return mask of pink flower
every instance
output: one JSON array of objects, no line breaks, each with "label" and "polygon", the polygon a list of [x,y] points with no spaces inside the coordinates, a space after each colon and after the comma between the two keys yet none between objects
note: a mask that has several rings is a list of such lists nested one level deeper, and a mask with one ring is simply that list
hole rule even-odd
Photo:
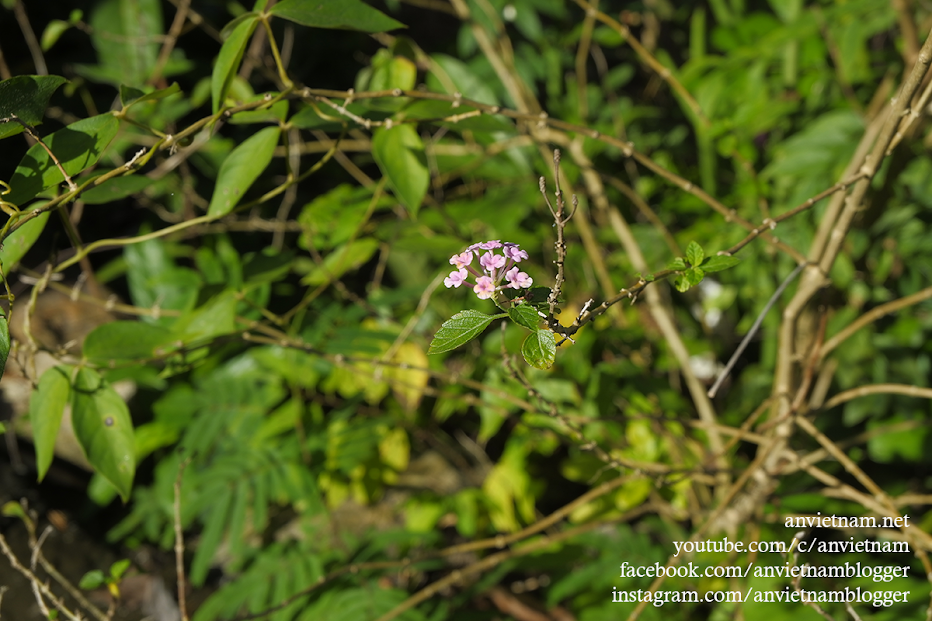
[{"label": "pink flower", "polygon": [[473,258],[473,254],[468,251],[459,254],[453,255],[449,261],[450,264],[455,266],[457,269],[461,269],[471,264]]},{"label": "pink flower", "polygon": [[520,272],[518,267],[516,266],[506,272],[506,277],[509,282],[508,286],[515,289],[532,287],[533,281],[526,272]]},{"label": "pink flower", "polygon": [[479,299],[487,299],[491,298],[495,291],[495,285],[492,279],[487,276],[482,276],[477,279],[477,283],[474,287],[474,291]]},{"label": "pink flower", "polygon": [[466,269],[459,269],[450,273],[449,277],[444,279],[444,283],[447,288],[458,288],[463,284],[468,274]]},{"label": "pink flower", "polygon": [[516,263],[529,258],[528,252],[520,249],[518,245],[507,241],[504,245],[503,252],[506,257],[512,260]]},{"label": "pink flower", "polygon": [[506,261],[505,256],[497,255],[490,251],[480,257],[480,265],[491,274],[495,269],[503,267]]},{"label": "pink flower", "polygon": [[479,249],[487,250],[491,250],[502,247],[502,244],[500,240],[489,240],[491,241],[482,242],[471,245],[466,251],[471,251]]}]

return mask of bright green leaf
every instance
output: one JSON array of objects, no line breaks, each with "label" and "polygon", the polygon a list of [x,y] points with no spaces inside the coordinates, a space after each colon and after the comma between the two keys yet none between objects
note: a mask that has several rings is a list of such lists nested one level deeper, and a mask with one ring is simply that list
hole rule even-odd
[{"label": "bright green leaf", "polygon": [[80,589],[89,591],[97,589],[104,585],[106,580],[102,571],[96,569],[86,572],[80,580],[79,585]]},{"label": "bright green leaf", "polygon": [[678,257],[671,261],[668,265],[666,269],[678,271],[684,270],[688,267],[685,259]]},{"label": "bright green leaf", "polygon": [[[34,126],[41,123],[50,98],[57,88],[68,81],[64,78],[59,76],[36,76],[25,75],[14,77],[0,82],[0,118],[8,118],[14,114],[26,123]],[[23,127],[17,122],[12,121],[0,124],[0,139],[15,135],[23,131]]]},{"label": "bright green leaf", "polygon": [[113,563],[110,568],[110,576],[116,580],[120,580],[125,573],[129,568],[131,563],[129,559],[123,559]]},{"label": "bright green leaf", "polygon": [[221,108],[233,78],[236,74],[248,41],[259,22],[257,17],[253,12],[237,18],[239,22],[232,30],[223,44],[219,55],[214,65],[211,80],[212,107],[214,114]]},{"label": "bright green leaf", "polygon": [[405,123],[388,129],[379,128],[375,131],[372,141],[372,153],[383,173],[387,178],[397,197],[407,206],[413,217],[415,218],[428,189],[430,177],[426,162],[423,144],[414,127]]},{"label": "bright green leaf", "polygon": [[536,308],[528,304],[523,304],[511,307],[508,311],[509,317],[516,323],[529,329],[536,331],[541,321],[541,318]]},{"label": "bright green leaf", "polygon": [[459,347],[479,335],[494,319],[508,316],[504,314],[486,315],[474,310],[465,310],[456,314],[444,323],[435,335],[430,345],[428,354],[442,353]]},{"label": "bright green leaf", "polygon": [[522,346],[522,353],[527,363],[536,368],[545,370],[550,368],[554,364],[556,349],[556,344],[553,332],[547,329],[541,329],[534,332],[526,338]]},{"label": "bright green leaf", "polygon": [[120,85],[120,96],[122,105],[124,110],[136,104],[148,101],[153,101],[165,98],[171,95],[182,92],[177,82],[168,87],[147,93],[141,90],[123,85]]},{"label": "bright green leaf", "polygon": [[302,280],[302,284],[313,285],[319,285],[340,277],[346,272],[359,267],[370,259],[378,248],[379,244],[377,240],[368,237],[362,239],[354,240],[337,248],[327,255],[322,266],[315,266]]},{"label": "bright green leaf", "polygon": [[697,267],[693,267],[685,271],[684,274],[685,277],[691,286],[697,285],[703,280],[704,276],[704,272],[702,268]]},{"label": "bright green leaf", "polygon": [[232,332],[235,328],[236,297],[232,291],[224,291],[196,310],[181,317],[172,329],[173,338],[188,342],[205,339]]},{"label": "bright green leaf", "polygon": [[280,129],[276,127],[268,127],[257,132],[233,150],[222,163],[218,176],[217,181],[208,211],[208,216],[219,217],[228,214],[237,204],[248,189],[264,171],[271,161],[280,135]]},{"label": "bright green leaf", "polygon": [[162,43],[160,39],[165,35],[161,3],[157,0],[102,0],[95,3],[89,21],[91,40],[96,50],[99,65],[79,65],[75,68],[78,73],[94,81],[117,85],[124,84],[138,88],[146,83],[157,63]]},{"label": "bright green leaf", "polygon": [[0,250],[0,261],[6,270],[12,269],[22,258],[35,242],[41,234],[49,217],[49,212],[45,212],[28,221],[13,232],[2,243]]},{"label": "bright green leaf", "polygon": [[382,32],[406,26],[358,0],[283,0],[272,7],[271,14],[305,26],[321,28],[357,30],[365,32]]},{"label": "bright green leaf", "polygon": [[53,19],[47,25],[41,36],[41,49],[44,51],[51,49],[65,31],[66,32],[72,25],[63,20]]},{"label": "bright green leaf", "polygon": [[100,364],[106,364],[112,360],[128,361],[152,358],[156,348],[167,343],[171,337],[171,333],[166,329],[156,325],[134,321],[116,321],[101,325],[88,334],[83,344],[83,353],[90,360]]},{"label": "bright green leaf", "polygon": [[[48,148],[53,152],[68,175],[73,177],[97,162],[119,129],[119,122],[112,114],[103,114],[76,122],[43,138]],[[5,200],[21,206],[35,197],[41,191],[61,183],[64,179],[60,170],[42,145],[36,143],[27,152],[17,167],[9,182],[12,190]]]},{"label": "bright green leaf", "polygon": [[686,248],[686,258],[691,266],[697,266],[701,264],[705,256],[703,250],[699,244],[694,241],[691,241]]},{"label": "bright green leaf", "polygon": [[740,263],[740,259],[732,256],[720,255],[716,255],[711,257],[707,257],[701,265],[702,270],[706,273],[712,273],[722,271],[730,268]]},{"label": "bright green leaf", "polygon": [[129,498],[135,471],[135,445],[132,423],[127,405],[111,386],[95,371],[86,368],[78,369],[72,388],[72,420],[76,436],[90,464],[116,488],[124,502]]},{"label": "bright green leaf", "polygon": [[70,378],[71,366],[58,366],[47,370],[40,379],[37,390],[30,397],[30,418],[36,455],[38,479],[41,483],[53,460],[55,443],[59,431],[64,409],[70,398]]}]

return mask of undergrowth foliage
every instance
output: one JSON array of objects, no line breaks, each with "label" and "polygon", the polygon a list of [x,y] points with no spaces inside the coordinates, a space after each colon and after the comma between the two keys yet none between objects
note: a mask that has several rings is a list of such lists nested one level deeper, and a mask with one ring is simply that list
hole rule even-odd
[{"label": "undergrowth foliage", "polygon": [[[817,587],[753,574],[743,579],[618,577],[618,565],[681,564],[670,542],[712,539],[790,541],[784,517],[834,515],[910,518],[912,526],[869,533],[907,543],[912,554],[868,559],[912,567],[896,586],[915,595],[871,619],[931,618],[929,575],[929,355],[932,177],[927,112],[932,89],[928,6],[906,2],[658,2],[618,13],[589,0],[387,2],[378,9],[359,0],[258,0],[253,7],[172,0],[99,0],[83,11],[5,0],[0,40],[0,207],[7,216],[0,233],[5,306],[0,321],[0,367],[32,384],[29,411],[3,428],[33,440],[39,481],[49,472],[59,438],[72,432],[94,473],[86,492],[97,505],[125,502],[125,517],[108,536],[128,549],[149,541],[176,552],[180,609],[187,619],[184,582],[203,587],[215,568],[225,577],[192,619],[456,620],[508,614],[517,619],[861,618],[851,606],[712,602],[659,606],[612,602],[612,590],[775,590]],[[37,301],[51,288],[113,314],[78,344],[54,345],[37,338]],[[866,561],[852,552],[827,558],[706,552],[690,557],[696,564],[739,566]],[[0,540],[4,555],[33,582],[43,612],[109,618],[86,600],[74,611]],[[123,563],[82,582],[119,592]],[[41,557],[34,518],[12,502],[4,511],[27,522],[34,552]],[[115,387],[128,381],[137,389],[129,405]],[[843,588],[856,582],[826,579],[817,588]]]}]

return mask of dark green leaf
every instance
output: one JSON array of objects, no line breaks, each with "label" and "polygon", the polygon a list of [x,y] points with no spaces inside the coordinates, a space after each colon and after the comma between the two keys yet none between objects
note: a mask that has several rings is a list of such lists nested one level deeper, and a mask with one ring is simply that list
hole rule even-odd
[{"label": "dark green leaf", "polygon": [[70,375],[72,366],[58,366],[47,370],[41,377],[37,389],[30,397],[30,418],[36,455],[38,479],[41,483],[53,459],[55,444],[65,407],[70,397]]},{"label": "dark green leaf", "polygon": [[279,127],[268,127],[257,132],[233,150],[221,165],[214,191],[208,211],[208,215],[218,217],[228,214],[236,205],[248,189],[264,171],[271,161],[279,138],[280,131]]},{"label": "dark green leaf", "polygon": [[76,436],[90,464],[116,488],[124,502],[129,498],[135,471],[135,446],[133,428],[127,405],[111,386],[101,378],[97,372],[86,368],[78,369],[73,385],[72,396],[72,420]]},{"label": "dark green leaf", "polygon": [[509,317],[516,323],[529,329],[536,331],[541,321],[541,317],[538,313],[537,309],[529,304],[523,304],[511,307],[508,311]]},{"label": "dark green leaf", "polygon": [[[14,114],[26,123],[34,126],[41,123],[50,98],[57,88],[68,81],[64,78],[59,76],[33,76],[25,75],[11,78],[0,82],[0,118],[8,118]],[[0,139],[17,134],[23,131],[23,127],[15,121],[10,121],[6,123],[0,123]]]},{"label": "dark green leaf", "polygon": [[110,179],[98,186],[89,189],[81,194],[81,199],[87,204],[103,204],[122,199],[137,193],[154,183],[154,180],[142,175],[129,175]]},{"label": "dark green leaf", "polygon": [[707,257],[701,265],[702,270],[707,273],[719,272],[737,265],[741,261],[737,257],[722,255],[715,255],[717,256]]},{"label": "dark green leaf", "polygon": [[428,354],[436,354],[452,350],[464,344],[479,335],[494,319],[508,316],[504,314],[489,316],[474,310],[465,310],[456,314],[444,323],[435,335],[430,345]]},{"label": "dark green leaf", "polygon": [[358,30],[365,32],[382,32],[406,26],[358,0],[283,0],[271,8],[271,14],[305,26],[321,28]]},{"label": "dark green leaf", "polygon": [[196,586],[200,586],[207,577],[207,573],[222,539],[228,520],[228,513],[232,499],[232,487],[224,486],[213,500],[211,511],[192,562],[189,579]]},{"label": "dark green leaf", "polygon": [[[43,138],[44,142],[55,155],[68,175],[73,177],[97,162],[118,131],[119,122],[112,114],[103,114],[76,122]],[[17,167],[9,183],[13,191],[4,199],[20,206],[32,199],[41,191],[61,183],[64,179],[61,172],[42,145],[36,143],[27,152]]]},{"label": "dark green leaf", "polygon": [[548,369],[554,364],[556,349],[556,343],[553,332],[547,329],[541,329],[534,332],[527,337],[522,346],[522,354],[528,364],[536,368],[544,370]]},{"label": "dark green leaf", "polygon": [[691,241],[686,248],[686,258],[691,266],[697,266],[701,264],[705,256],[703,250],[699,244],[694,241]]},{"label": "dark green leaf", "polygon": [[147,93],[141,90],[123,85],[120,86],[120,96],[122,105],[124,110],[136,104],[148,101],[153,101],[165,98],[171,95],[182,92],[177,82],[168,87]]},{"label": "dark green leaf", "polygon": [[269,247],[267,250],[247,257],[244,262],[242,271],[243,279],[248,282],[270,282],[279,280],[285,276],[291,267],[295,252],[289,250],[277,251]]},{"label": "dark green leaf", "polygon": [[112,360],[127,361],[152,358],[156,348],[167,343],[171,337],[171,333],[166,329],[156,325],[133,321],[116,321],[101,325],[88,334],[83,344],[83,353],[88,359],[99,364],[106,364]]},{"label": "dark green leaf", "polygon": [[379,128],[375,131],[372,141],[372,153],[383,173],[387,178],[397,197],[407,206],[413,217],[415,218],[428,188],[430,177],[426,162],[423,144],[414,127],[405,123],[388,129]]},{"label": "dark green leaf", "polygon": [[237,71],[248,41],[258,23],[258,18],[253,12],[236,19],[241,20],[232,30],[223,44],[219,55],[214,65],[211,80],[212,107],[215,114],[221,108],[232,80]]},{"label": "dark green leaf", "polygon": [[97,589],[105,584],[105,577],[102,571],[94,569],[84,574],[80,580],[79,585],[80,589],[89,591]]},{"label": "dark green leaf", "polygon": [[0,261],[6,270],[12,269],[22,258],[35,242],[41,234],[49,217],[49,212],[44,212],[22,225],[7,237],[0,248]]}]

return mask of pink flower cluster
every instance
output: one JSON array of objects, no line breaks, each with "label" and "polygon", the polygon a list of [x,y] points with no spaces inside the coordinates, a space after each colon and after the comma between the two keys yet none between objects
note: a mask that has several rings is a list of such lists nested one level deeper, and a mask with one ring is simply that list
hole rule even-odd
[{"label": "pink flower cluster", "polygon": [[[490,299],[496,291],[506,288],[520,289],[530,287],[534,282],[525,272],[521,272],[515,264],[529,258],[527,252],[520,249],[517,244],[492,240],[471,245],[465,251],[450,258],[449,262],[456,268],[443,282],[447,288],[457,288],[464,284],[471,286],[479,299]],[[481,272],[472,266],[473,260],[478,257]],[[474,284],[467,280],[470,275],[475,277]],[[493,251],[502,248],[502,254],[497,254]],[[502,284],[503,279],[507,280],[507,284]]]}]

